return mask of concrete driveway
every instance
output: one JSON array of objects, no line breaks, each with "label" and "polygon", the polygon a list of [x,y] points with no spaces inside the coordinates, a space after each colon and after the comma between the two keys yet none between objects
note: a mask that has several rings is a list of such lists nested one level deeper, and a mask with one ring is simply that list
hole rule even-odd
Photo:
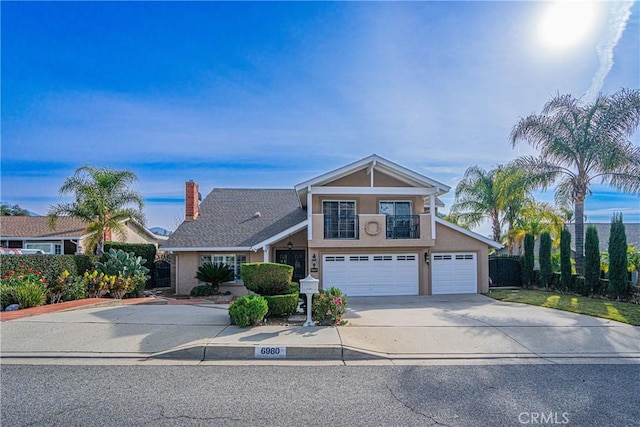
[{"label": "concrete driveway", "polygon": [[349,297],[348,325],[339,329],[343,345],[359,349],[407,357],[426,355],[448,357],[459,355],[474,355],[478,357],[495,357],[508,354],[525,357],[640,357],[640,328],[613,321],[546,308],[520,304],[500,302],[481,295],[451,295],[445,296],[378,297]]}]

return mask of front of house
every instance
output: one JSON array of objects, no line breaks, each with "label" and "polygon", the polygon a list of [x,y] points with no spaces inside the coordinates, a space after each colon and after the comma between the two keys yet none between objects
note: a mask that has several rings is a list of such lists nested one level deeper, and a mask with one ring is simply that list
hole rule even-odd
[{"label": "front of house", "polygon": [[437,208],[443,204],[437,198],[450,190],[448,186],[412,171],[376,155],[368,157],[301,183],[289,190],[247,189],[215,189],[199,204],[198,184],[191,181],[186,183],[186,218],[161,249],[174,253],[172,277],[177,294],[186,294],[199,283],[194,277],[198,266],[207,261],[224,263],[233,267],[236,272],[236,282],[226,284],[223,288],[237,294],[247,293],[239,277],[240,264],[247,262],[278,262],[294,266],[294,280],[298,281],[310,274],[319,279],[321,288],[338,287],[350,296],[454,294],[484,292],[488,290],[488,250],[502,245],[436,217]]}]

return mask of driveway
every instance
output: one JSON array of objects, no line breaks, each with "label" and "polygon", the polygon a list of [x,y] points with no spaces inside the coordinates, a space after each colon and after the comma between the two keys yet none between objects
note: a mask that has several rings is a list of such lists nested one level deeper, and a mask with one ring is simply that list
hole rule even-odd
[{"label": "driveway", "polygon": [[420,355],[442,356],[469,355],[491,357],[508,354],[525,357],[608,357],[614,355],[625,357],[640,357],[640,328],[613,321],[546,308],[520,304],[500,302],[481,295],[451,295],[445,296],[379,297],[349,297],[348,325],[339,329],[343,345],[363,350],[391,354],[401,357],[410,357]]}]

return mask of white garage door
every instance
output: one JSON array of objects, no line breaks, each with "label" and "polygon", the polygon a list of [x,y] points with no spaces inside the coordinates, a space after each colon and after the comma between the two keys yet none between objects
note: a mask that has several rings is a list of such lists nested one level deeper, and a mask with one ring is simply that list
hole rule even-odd
[{"label": "white garage door", "polygon": [[323,288],[337,287],[349,296],[374,296],[397,295],[418,295],[419,271],[418,254],[352,254],[347,255],[323,255]]},{"label": "white garage door", "polygon": [[475,253],[434,253],[432,256],[432,294],[454,294],[477,293],[477,258]]}]

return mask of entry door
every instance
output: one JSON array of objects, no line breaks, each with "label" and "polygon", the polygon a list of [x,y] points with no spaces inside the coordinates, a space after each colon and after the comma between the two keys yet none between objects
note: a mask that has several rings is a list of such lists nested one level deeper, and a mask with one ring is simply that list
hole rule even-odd
[{"label": "entry door", "polygon": [[292,280],[299,283],[300,280],[306,277],[306,251],[302,250],[276,250],[276,261],[277,263],[289,265],[294,267],[293,278]]}]

